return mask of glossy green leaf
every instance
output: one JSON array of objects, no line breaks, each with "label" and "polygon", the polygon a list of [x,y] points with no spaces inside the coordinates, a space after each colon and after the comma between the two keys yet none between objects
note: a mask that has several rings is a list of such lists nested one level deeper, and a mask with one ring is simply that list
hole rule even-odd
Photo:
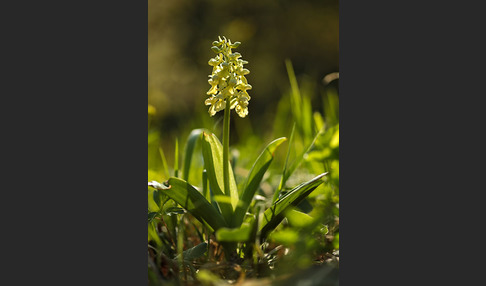
[{"label": "glossy green leaf", "polygon": [[314,218],[307,214],[293,209],[292,209],[288,211],[287,210],[286,215],[285,215],[288,221],[290,226],[293,227],[302,228],[312,224],[314,222]]},{"label": "glossy green leaf", "polygon": [[306,182],[299,185],[281,197],[268,209],[264,212],[261,226],[260,227],[260,233],[261,231],[260,239],[263,241],[270,232],[283,220],[285,213],[297,205],[306,197],[316,188],[323,182],[323,177],[328,173],[324,173]]},{"label": "glossy green leaf", "polygon": [[[182,253],[184,261],[186,262],[190,262],[195,259],[200,257],[206,253],[207,249],[207,243],[205,242],[203,242],[191,248],[186,250]],[[177,255],[174,259],[174,260],[178,260],[180,256],[181,255]]]},{"label": "glossy green leaf", "polygon": [[182,179],[171,177],[168,181],[169,188],[162,188],[158,190],[169,197],[180,205],[190,213],[197,219],[202,222],[205,222],[215,230],[227,226],[224,220],[221,216],[199,191]]},{"label": "glossy green leaf", "polygon": [[241,195],[240,199],[240,203],[235,210],[235,213],[231,224],[233,227],[237,227],[241,224],[248,209],[253,199],[253,197],[258,188],[259,187],[265,173],[273,160],[275,149],[287,139],[283,137],[275,140],[268,144],[267,146],[260,155],[255,162],[248,176],[244,185],[244,189]]},{"label": "glossy green leaf", "polygon": [[194,150],[197,141],[201,136],[202,132],[206,129],[194,129],[190,133],[186,142],[184,153],[183,177],[184,181],[188,181],[190,168]]},{"label": "glossy green leaf", "polygon": [[205,168],[207,170],[207,174],[211,190],[215,196],[225,196],[230,199],[226,202],[222,200],[218,203],[224,218],[228,223],[232,221],[233,212],[238,202],[238,193],[236,184],[231,166],[229,166],[230,191],[227,195],[224,192],[223,165],[223,159],[222,144],[214,134],[203,132],[202,146]]}]

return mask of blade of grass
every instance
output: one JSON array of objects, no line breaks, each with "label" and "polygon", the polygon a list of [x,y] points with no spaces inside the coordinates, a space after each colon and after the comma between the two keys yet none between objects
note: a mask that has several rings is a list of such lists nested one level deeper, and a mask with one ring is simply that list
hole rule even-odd
[{"label": "blade of grass", "polygon": [[[285,184],[294,171],[297,169],[304,159],[304,158],[313,148],[315,143],[318,139],[322,132],[325,132],[321,129],[316,135],[313,140],[305,150],[303,153],[296,157],[296,158],[292,163],[289,168],[284,171],[282,178],[281,184],[281,188],[279,189],[279,193],[285,187]],[[274,199],[276,199],[277,198],[279,194],[278,194],[276,198],[274,194]]]},{"label": "blade of grass", "polygon": [[301,184],[294,188],[276,201],[272,206],[264,212],[263,217],[262,223],[260,227],[260,238],[262,242],[270,232],[277,227],[279,223],[283,220],[286,212],[296,206],[316,188],[323,182],[323,177],[329,173],[323,173],[312,179],[306,182]]},{"label": "blade of grass", "polygon": [[175,145],[174,169],[174,176],[176,177],[180,177],[178,176],[179,170],[179,159],[178,142],[178,138],[176,138]]},{"label": "blade of grass", "polygon": [[265,173],[273,160],[275,151],[277,147],[281,145],[287,139],[284,137],[273,140],[275,141],[270,142],[257,159],[252,167],[244,185],[245,186],[240,198],[238,205],[235,210],[235,213],[231,225],[233,227],[238,227],[240,226],[249,207],[253,199],[253,197],[261,182]]},{"label": "blade of grass", "polygon": [[294,121],[288,145],[288,148],[285,162],[284,167],[282,172],[282,176],[278,187],[274,194],[272,201],[272,204],[276,201],[282,189],[283,188],[288,177],[286,179],[285,176],[287,170],[288,162],[293,142],[294,138],[294,135],[296,124]]},{"label": "blade of grass", "polygon": [[192,158],[195,146],[197,141],[201,136],[202,132],[206,129],[194,129],[190,133],[186,142],[184,156],[183,172],[183,176],[182,178],[186,181],[188,181]]},{"label": "blade of grass", "polygon": [[164,177],[165,178],[171,177],[170,176],[170,174],[168,166],[165,155],[164,154],[163,150],[160,146],[159,148],[159,152],[161,159],[163,167]]},{"label": "blade of grass", "polygon": [[293,69],[292,62],[288,59],[286,59],[285,62],[286,67],[291,87],[292,92],[290,97],[291,101],[292,111],[294,115],[294,117],[297,122],[301,122],[301,102],[302,100],[300,92],[295,74]]}]

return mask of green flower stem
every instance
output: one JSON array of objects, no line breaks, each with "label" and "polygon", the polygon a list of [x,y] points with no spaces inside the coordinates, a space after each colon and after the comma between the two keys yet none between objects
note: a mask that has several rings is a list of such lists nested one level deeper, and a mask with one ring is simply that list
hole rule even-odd
[{"label": "green flower stem", "polygon": [[[226,100],[226,105],[224,113],[223,134],[223,169],[224,191],[225,195],[229,197],[230,193],[229,166],[229,144],[230,122],[230,111],[231,113],[230,105],[230,100],[228,97]],[[227,261],[231,261],[231,257],[236,251],[236,247],[237,247],[236,243],[226,242],[227,243],[222,243]]]},{"label": "green flower stem", "polygon": [[226,105],[224,113],[223,136],[223,172],[224,188],[224,192],[226,196],[230,197],[230,191],[229,168],[229,144],[230,122],[230,101],[228,97],[226,100]]}]

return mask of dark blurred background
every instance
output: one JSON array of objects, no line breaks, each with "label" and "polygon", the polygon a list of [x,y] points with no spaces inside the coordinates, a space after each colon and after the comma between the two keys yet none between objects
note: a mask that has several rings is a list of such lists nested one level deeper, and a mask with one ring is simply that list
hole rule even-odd
[{"label": "dark blurred background", "polygon": [[243,42],[235,51],[240,52],[243,59],[250,63],[245,66],[251,73],[246,76],[253,89],[249,91],[251,97],[248,118],[240,119],[233,114],[233,124],[237,124],[241,120],[245,120],[255,134],[262,134],[271,129],[279,100],[289,91],[290,85],[285,64],[285,58],[291,60],[299,85],[306,85],[305,90],[310,91],[312,100],[318,102],[312,106],[319,111],[322,106],[319,102],[320,92],[325,86],[323,79],[327,74],[339,71],[339,19],[338,0],[311,0],[301,1],[279,0],[274,1],[254,0],[237,1],[221,0],[192,1],[188,0],[148,0],[148,103],[156,108],[157,114],[154,118],[155,125],[160,129],[162,136],[170,141],[176,136],[181,136],[181,130],[187,130],[214,125],[224,113],[220,112],[213,117],[209,117],[204,101],[207,97],[206,93],[210,86],[207,81],[208,77],[212,70],[207,61],[216,54],[211,50],[211,43],[220,36],[225,36],[233,42],[238,41]]}]

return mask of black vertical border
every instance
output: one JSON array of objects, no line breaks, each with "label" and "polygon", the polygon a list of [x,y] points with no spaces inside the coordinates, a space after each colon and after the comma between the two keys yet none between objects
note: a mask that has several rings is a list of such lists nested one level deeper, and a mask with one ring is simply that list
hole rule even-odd
[{"label": "black vertical border", "polygon": [[3,274],[1,285],[143,285],[148,283],[147,274],[146,178],[147,152],[147,3],[143,1],[86,1],[80,2],[52,1],[24,1],[2,4],[2,68],[4,76],[2,86],[2,156],[3,181],[1,205]]},{"label": "black vertical border", "polygon": [[481,102],[484,94],[484,79],[485,47],[482,10],[471,1],[458,3],[443,1],[340,1],[340,258],[340,285],[473,285],[483,280],[481,258],[484,253],[484,235],[480,234],[484,221],[483,200],[479,197],[483,190],[484,157],[484,106]]}]

